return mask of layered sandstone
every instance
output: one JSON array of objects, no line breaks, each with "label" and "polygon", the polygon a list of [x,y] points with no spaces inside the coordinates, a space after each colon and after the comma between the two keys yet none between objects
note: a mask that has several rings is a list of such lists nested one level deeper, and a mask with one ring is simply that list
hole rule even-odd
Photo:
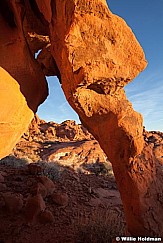
[{"label": "layered sandstone", "polygon": [[[127,99],[123,87],[135,78],[145,68],[147,63],[142,49],[131,30],[121,18],[111,13],[108,8],[105,0],[80,1],[76,0],[57,0],[47,1],[43,0],[31,1],[6,1],[1,2],[0,30],[4,31],[0,35],[0,57],[2,84],[3,93],[0,112],[1,120],[0,129],[2,135],[0,139],[1,151],[0,158],[8,154],[29,123],[38,106],[47,97],[47,87],[44,75],[57,75],[62,85],[63,90],[68,101],[78,114],[82,122],[99,142],[112,164],[114,172],[121,195],[127,220],[128,229],[132,235],[158,235],[163,231],[162,224],[163,219],[162,208],[162,170],[161,166],[148,145],[144,143],[143,134],[143,121],[142,116],[133,110],[131,103]],[[37,63],[34,59],[34,55],[40,49],[42,49]],[[4,74],[7,82],[9,93],[6,89],[3,80]],[[10,101],[9,97],[14,98],[14,103]],[[8,114],[12,110],[11,116],[8,120]],[[6,140],[8,144],[5,148]]]}]

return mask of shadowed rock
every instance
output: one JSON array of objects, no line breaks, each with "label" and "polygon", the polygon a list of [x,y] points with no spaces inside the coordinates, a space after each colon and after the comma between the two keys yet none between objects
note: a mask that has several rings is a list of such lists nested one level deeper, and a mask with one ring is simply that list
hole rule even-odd
[{"label": "shadowed rock", "polygon": [[[144,143],[143,134],[143,120],[141,115],[133,110],[131,103],[127,99],[123,87],[135,78],[145,68],[147,63],[142,49],[131,30],[121,18],[111,13],[108,8],[105,0],[79,0],[48,1],[42,0],[23,2],[13,1],[9,3],[5,1],[1,2],[0,30],[4,32],[0,34],[0,43],[1,85],[3,93],[0,97],[1,105],[0,114],[1,120],[0,127],[1,133],[0,142],[1,150],[0,157],[7,155],[10,151],[31,120],[38,106],[47,97],[47,85],[43,74],[55,73],[54,68],[47,65],[56,65],[58,72],[56,73],[61,81],[63,90],[68,101],[78,114],[82,122],[99,142],[111,162],[123,202],[129,232],[133,235],[160,235],[163,231],[163,215],[162,184],[163,180],[161,166],[153,154],[151,147]],[[30,40],[27,36],[31,29],[39,35],[50,35],[51,44],[50,49],[51,54],[46,61],[44,57],[39,65],[32,55],[33,50],[38,50],[37,37],[34,46],[30,45]],[[5,14],[7,8],[12,14]]]},{"label": "shadowed rock", "polygon": [[[24,35],[23,24],[25,12],[25,6],[15,1],[7,2],[9,1],[1,1],[0,6],[1,11],[0,14],[0,88],[1,86],[0,95],[0,148],[1,146],[0,154],[0,158],[6,156],[11,150],[28,126],[34,115],[37,109],[38,105],[44,101],[48,94],[46,81],[41,69],[31,53]],[[9,9],[12,14],[6,14]]]}]

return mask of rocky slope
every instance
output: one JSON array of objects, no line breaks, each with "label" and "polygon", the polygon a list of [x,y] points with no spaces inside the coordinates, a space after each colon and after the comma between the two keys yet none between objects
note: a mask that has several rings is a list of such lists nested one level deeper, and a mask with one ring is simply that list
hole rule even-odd
[{"label": "rocky slope", "polygon": [[91,243],[98,242],[111,242],[114,237],[124,231],[125,222],[122,204],[112,171],[111,165],[98,143],[93,137],[82,125],[78,125],[73,121],[68,121],[58,124],[51,122],[47,123],[35,116],[28,129],[10,155],[0,161],[0,242],[6,243],[11,242],[19,243],[42,242],[58,243],[69,242],[87,242]]},{"label": "rocky slope", "polygon": [[48,166],[43,163],[32,167],[27,164],[27,161],[13,158],[14,157],[8,157],[0,162],[0,242],[5,243],[13,242],[16,243],[29,243],[34,242],[39,243],[43,242],[56,243],[71,242],[69,243],[84,242],[106,242],[110,243],[115,236],[123,232],[125,223],[121,200],[114,179],[105,175],[101,175],[78,173],[61,166],[52,163]]},{"label": "rocky slope", "polygon": [[144,138],[146,143],[147,141],[147,143],[152,145],[153,152],[155,156],[162,166],[163,164],[163,132],[155,131],[149,131],[151,132],[144,131]]},{"label": "rocky slope", "polygon": [[[45,122],[44,120],[40,120],[36,114],[28,129],[23,135],[11,154],[18,158],[23,158],[27,159],[31,163],[40,161],[53,162],[68,166],[76,170],[79,169],[83,170],[87,168],[88,170],[91,166],[103,167],[112,171],[112,167],[106,155],[100,147],[98,142],[87,130],[83,125],[77,124],[73,121],[69,120],[65,121],[60,124],[53,122]],[[150,145],[153,152],[158,161],[163,165],[163,133],[158,131],[151,131],[149,132],[144,129],[143,135],[146,145]]]},{"label": "rocky slope", "polygon": [[[11,155],[5,158],[0,161],[0,242],[6,243],[10,242],[21,243],[37,242],[35,243],[48,242],[52,243],[73,242],[87,242],[91,243],[98,242],[103,242],[110,243],[116,235],[124,234],[125,226],[125,222],[122,204],[120,197],[114,178],[111,165],[98,143],[93,137],[82,125],[78,125],[73,121],[66,121],[60,124],[52,122],[46,122],[35,116],[28,129],[14,149]],[[144,130],[144,141],[150,146],[159,162],[163,165],[163,133],[159,132],[148,132]]]},{"label": "rocky slope", "polygon": [[[105,0],[70,0],[53,0],[49,1],[41,0],[12,1],[4,0],[0,2],[0,87],[0,159],[9,154],[27,128],[39,106],[49,94],[45,75],[53,75],[58,77],[67,100],[79,116],[82,123],[96,139],[112,164],[114,173],[124,206],[128,230],[133,235],[159,235],[163,233],[163,220],[162,207],[163,181],[162,166],[155,156],[153,145],[144,142],[143,131],[143,117],[134,110],[131,103],[127,99],[123,88],[137,76],[140,72],[144,70],[147,64],[143,50],[131,30],[123,19],[111,13]],[[57,153],[52,156],[50,151],[46,159],[56,159]],[[73,132],[67,131],[69,139],[75,138]],[[35,59],[35,53],[40,50],[40,54]],[[64,152],[63,157],[73,154]],[[65,135],[61,131],[57,132],[62,134],[62,139]]]},{"label": "rocky slope", "polygon": [[99,144],[83,125],[79,125],[74,122],[76,121],[66,121],[60,124],[55,123],[51,122],[46,123],[45,121],[39,119],[36,115],[28,129],[14,149],[12,154],[18,158],[24,158],[31,162],[45,161],[49,163],[54,162],[67,166],[75,170],[84,171],[88,173],[92,170],[96,171],[98,174],[101,171],[110,171],[112,174],[112,167],[107,157],[100,147]]}]

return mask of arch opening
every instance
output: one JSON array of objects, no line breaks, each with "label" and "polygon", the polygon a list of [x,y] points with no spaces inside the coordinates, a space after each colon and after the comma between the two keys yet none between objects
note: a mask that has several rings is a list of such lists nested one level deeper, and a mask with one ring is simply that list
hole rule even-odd
[{"label": "arch opening", "polygon": [[40,118],[45,120],[46,121],[53,121],[59,123],[60,123],[66,120],[73,120],[77,122],[75,123],[81,123],[77,114],[71,107],[68,103],[62,90],[61,85],[58,78],[56,77],[47,77],[47,79],[49,90],[49,95],[43,104],[39,106],[37,113]]}]

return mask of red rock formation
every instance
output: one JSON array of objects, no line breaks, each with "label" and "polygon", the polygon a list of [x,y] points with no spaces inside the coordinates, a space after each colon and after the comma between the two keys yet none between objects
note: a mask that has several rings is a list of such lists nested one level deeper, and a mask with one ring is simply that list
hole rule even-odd
[{"label": "red rock formation", "polygon": [[[161,212],[162,208],[161,202],[157,202],[157,194],[162,191],[160,181],[162,181],[159,164],[156,171],[156,162],[148,147],[142,152],[144,145],[142,119],[141,115],[134,111],[131,104],[126,98],[124,90],[122,88],[141,72],[146,67],[146,62],[143,51],[134,36],[132,32],[122,19],[112,14],[108,9],[104,1],[74,1],[69,2],[67,1],[56,1],[52,6],[55,11],[53,12],[52,19],[50,26],[51,42],[51,51],[60,71],[62,82],[62,86],[67,99],[71,105],[78,113],[82,122],[95,137],[98,141],[112,163],[115,175],[124,205],[128,226],[130,233],[134,235],[159,234],[163,230],[161,224],[162,216]],[[153,213],[150,208],[157,206],[154,213],[158,220],[152,221]]]},{"label": "red rock formation", "polygon": [[0,4],[0,84],[1,88],[0,95],[0,145],[1,149],[0,152],[0,158],[1,158],[8,154],[26,129],[33,117],[33,112],[36,112],[38,105],[44,101],[48,94],[46,81],[41,69],[30,51],[24,35],[23,24],[25,10],[24,6],[16,1],[2,1]]},{"label": "red rock formation", "polygon": [[[66,98],[79,115],[83,123],[99,142],[112,164],[124,206],[129,232],[134,235],[158,235],[163,232],[162,195],[162,171],[160,165],[153,155],[149,146],[144,146],[142,116],[134,111],[131,104],[126,98],[123,87],[135,78],[146,66],[146,62],[143,51],[127,24],[119,17],[110,12],[104,0],[81,1],[75,0],[52,1],[36,0],[23,3],[15,1],[3,1],[1,10],[1,27],[0,39],[1,45],[0,49],[1,57],[0,62],[2,67],[2,87],[5,91],[0,104],[6,104],[0,111],[2,117],[0,127],[2,135],[0,142],[2,150],[0,157],[8,153],[33,116],[32,111],[36,111],[38,105],[45,99],[47,92],[45,79],[38,65],[30,53],[26,41],[30,45],[29,31],[34,30],[38,36],[50,33],[51,47],[51,53],[56,62],[58,72]],[[37,43],[39,38],[35,38],[31,49],[31,53],[38,50],[41,42]],[[44,72],[50,70],[46,64],[54,62],[48,61],[42,67]],[[6,138],[9,146],[4,148]],[[10,14],[3,10],[7,7]],[[6,83],[9,88],[9,92],[6,91]],[[9,120],[7,115],[12,111]],[[3,82],[4,77],[7,83]]]},{"label": "red rock formation", "polygon": [[94,139],[93,137],[88,131],[82,124],[78,124],[77,125],[75,121],[69,120],[65,121],[60,124],[53,122],[45,122],[44,120],[40,120],[38,116],[36,115],[35,115],[27,130],[23,135],[21,141],[25,140],[26,141],[33,141],[35,140],[44,142],[49,140],[58,141],[67,141],[86,140],[90,140]]}]

